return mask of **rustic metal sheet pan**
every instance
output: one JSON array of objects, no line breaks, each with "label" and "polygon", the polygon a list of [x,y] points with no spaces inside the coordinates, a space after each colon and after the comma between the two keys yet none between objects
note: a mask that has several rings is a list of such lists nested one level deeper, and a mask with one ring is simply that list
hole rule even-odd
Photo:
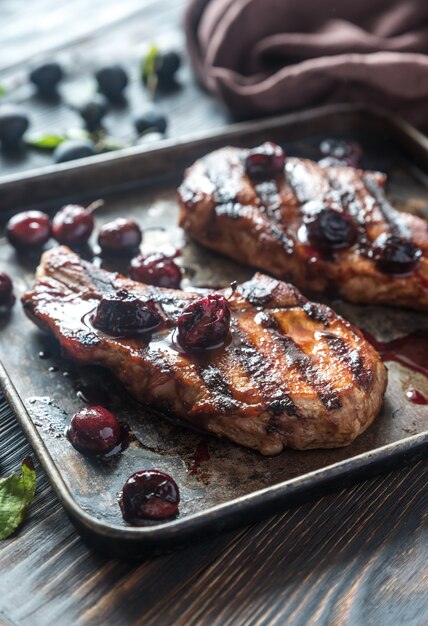
[{"label": "rustic metal sheet pan", "polygon": [[[170,422],[133,401],[107,371],[94,367],[77,367],[61,357],[57,343],[34,327],[17,303],[10,316],[0,320],[1,383],[19,421],[73,522],[90,544],[114,556],[137,558],[149,553],[165,551],[211,533],[246,524],[299,501],[320,495],[324,489],[350,482],[422,456],[428,447],[428,409],[408,402],[404,393],[411,384],[428,395],[428,379],[395,363],[389,363],[389,382],[383,410],[370,429],[350,446],[342,449],[300,452],[288,451],[270,459],[228,442],[209,437]],[[118,215],[134,216],[145,228],[160,227],[146,232],[143,247],[147,251],[171,245],[183,249],[184,285],[225,285],[248,278],[253,272],[189,242],[176,225],[175,189],[187,165],[206,152],[226,144],[253,145],[268,139],[284,144],[289,153],[317,158],[319,141],[329,135],[360,141],[364,149],[363,167],[385,170],[390,176],[389,195],[399,207],[427,215],[428,191],[425,185],[428,168],[428,144],[425,138],[405,123],[381,111],[347,106],[335,106],[283,117],[235,125],[222,133],[208,134],[179,144],[167,142],[153,150],[137,149],[45,169],[0,180],[0,207],[2,215],[31,206],[54,210],[67,201],[106,198],[105,207],[98,212],[99,224]],[[123,523],[117,502],[118,491],[130,473],[149,466],[171,473],[180,485],[182,500],[179,517],[172,521],[135,528]],[[71,415],[83,405],[82,396],[102,395],[102,402],[128,424],[133,434],[130,445],[123,453],[107,462],[87,459],[75,451],[62,434]],[[352,321],[384,341],[428,326],[427,315],[378,307],[359,307],[336,301],[332,305]],[[32,284],[37,258],[20,257],[3,241],[0,245],[0,265],[13,275],[18,296]]]}]

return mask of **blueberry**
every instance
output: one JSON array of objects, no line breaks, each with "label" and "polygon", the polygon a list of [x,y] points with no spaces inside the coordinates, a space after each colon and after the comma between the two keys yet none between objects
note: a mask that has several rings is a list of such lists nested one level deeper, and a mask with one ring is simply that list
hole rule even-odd
[{"label": "blueberry", "polygon": [[175,75],[181,64],[181,56],[175,51],[158,51],[153,60],[146,59],[146,60],[143,64],[143,81],[146,85],[150,74],[152,71],[157,79],[158,85],[162,88],[169,88],[175,84]]},{"label": "blueberry", "polygon": [[21,142],[22,137],[29,126],[29,118],[19,107],[12,105],[4,105],[0,107],[0,140],[4,148],[16,146]]},{"label": "blueberry", "polygon": [[62,68],[58,63],[53,62],[49,63],[46,63],[36,67],[30,72],[29,79],[34,84],[41,95],[49,95],[56,94],[58,84],[63,79],[64,73]]},{"label": "blueberry", "polygon": [[109,104],[107,98],[101,94],[96,94],[93,99],[82,105],[78,110],[86,125],[86,128],[91,132],[100,128],[102,121],[108,110]]},{"label": "blueberry", "polygon": [[115,102],[122,100],[123,96],[123,92],[128,83],[128,76],[126,71],[119,65],[114,65],[110,66],[107,66],[98,70],[95,75],[98,85],[99,91],[107,97],[110,101]]},{"label": "blueberry", "polygon": [[167,87],[173,83],[175,78],[175,75],[181,64],[181,57],[177,52],[169,51],[170,52],[161,53],[158,57],[155,69],[160,86],[164,86]]},{"label": "blueberry", "polygon": [[153,131],[161,133],[165,133],[168,124],[167,119],[162,113],[154,108],[149,109],[141,115],[135,119],[134,124],[137,131],[140,136],[148,131]]},{"label": "blueberry", "polygon": [[92,142],[88,140],[68,140],[61,143],[55,150],[53,154],[54,163],[59,163],[91,156],[96,154],[95,148]]}]

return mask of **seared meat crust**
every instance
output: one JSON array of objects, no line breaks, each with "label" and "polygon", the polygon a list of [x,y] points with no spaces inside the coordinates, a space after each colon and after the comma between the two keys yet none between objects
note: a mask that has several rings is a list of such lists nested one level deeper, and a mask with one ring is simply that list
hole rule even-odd
[{"label": "seared meat crust", "polygon": [[[357,329],[336,314],[329,307],[309,302],[291,285],[260,274],[238,287],[230,300],[232,317],[230,342],[223,347],[198,353],[184,352],[175,342],[176,319],[185,305],[201,296],[201,291],[184,292],[143,285],[121,276],[96,268],[65,247],[58,247],[44,253],[38,270],[35,288],[23,296],[24,309],[32,320],[55,335],[67,356],[81,364],[100,364],[110,369],[136,399],[206,430],[269,455],[278,453],[286,446],[299,449],[345,446],[370,425],[380,409],[386,384],[386,370],[377,353]],[[153,298],[163,319],[163,326],[149,337],[112,337],[91,326],[91,314],[104,293],[124,288],[143,299]]]},{"label": "seared meat crust", "polygon": [[[358,303],[380,303],[428,311],[428,223],[416,216],[396,211],[387,201],[383,189],[387,177],[383,174],[344,166],[324,167],[310,160],[288,157],[285,167],[285,176],[280,179],[253,183],[245,174],[244,163],[248,150],[233,148],[223,148],[208,155],[189,168],[179,189],[180,215],[179,222],[189,235],[202,244],[240,262],[268,272],[280,279],[290,281],[301,289],[311,292],[322,292],[332,289],[346,299]],[[358,231],[357,241],[352,247],[335,251],[329,255],[321,253],[303,241],[301,236],[304,212],[313,201],[338,209],[351,217]],[[404,276],[390,275],[379,270],[370,255],[372,242],[383,232],[401,236],[412,241],[422,250],[423,255],[415,272]]]}]

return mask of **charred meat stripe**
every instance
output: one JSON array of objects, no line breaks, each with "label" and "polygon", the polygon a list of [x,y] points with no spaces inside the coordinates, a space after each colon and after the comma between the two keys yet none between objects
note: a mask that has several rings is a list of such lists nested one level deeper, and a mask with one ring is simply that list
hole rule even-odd
[{"label": "charred meat stripe", "polygon": [[267,409],[274,415],[285,413],[289,415],[299,414],[296,406],[293,402],[288,392],[284,390],[286,383],[285,377],[278,378],[271,369],[269,364],[265,357],[257,348],[246,331],[245,327],[236,320],[233,329],[236,345],[234,349],[239,356],[240,363],[247,373],[249,377],[255,384]]},{"label": "charred meat stripe", "polygon": [[354,219],[357,225],[358,239],[360,245],[365,246],[369,244],[370,239],[368,231],[368,227],[370,222],[367,218],[367,211],[358,198],[355,187],[348,183],[344,184],[342,178],[333,173],[334,170],[330,171],[326,170],[326,176],[332,188],[338,195],[340,203],[345,213]]},{"label": "charred meat stripe", "polygon": [[[285,388],[285,392],[292,400],[294,396],[291,390],[299,390],[298,395],[314,396],[321,405],[322,403],[312,383],[308,381],[287,357],[284,353],[284,348],[281,342],[281,336],[277,331],[279,324],[275,316],[275,311],[261,312],[255,316],[251,313],[241,314],[239,318],[239,328],[244,332],[248,342],[253,345],[266,363],[271,363],[268,375],[281,389]],[[299,411],[300,408],[295,398],[293,401]],[[260,333],[261,327],[266,330]]]},{"label": "charred meat stripe", "polygon": [[320,400],[328,410],[340,408],[341,404],[339,396],[328,381],[323,378],[322,373],[315,365],[313,359],[303,351],[293,338],[285,333],[286,332],[277,316],[274,313],[273,316],[278,323],[277,328],[269,330],[282,347],[286,361],[289,367],[295,369],[300,375],[312,388]]},{"label": "charred meat stripe", "polygon": [[209,391],[216,406],[221,410],[227,413],[236,410],[239,405],[233,397],[232,393],[226,380],[223,373],[213,364],[198,367],[198,372],[203,382]]},{"label": "charred meat stripe", "polygon": [[339,358],[341,362],[347,366],[353,375],[359,386],[365,390],[369,389],[372,383],[373,376],[371,371],[365,366],[364,360],[358,350],[354,348],[350,348],[344,339],[335,335],[326,333],[319,334],[326,340],[329,346],[336,354]]},{"label": "charred meat stripe", "polygon": [[363,178],[365,186],[374,198],[388,226],[391,233],[406,239],[411,239],[411,233],[399,217],[397,212],[387,200],[380,186],[376,182],[373,176],[368,173]]}]

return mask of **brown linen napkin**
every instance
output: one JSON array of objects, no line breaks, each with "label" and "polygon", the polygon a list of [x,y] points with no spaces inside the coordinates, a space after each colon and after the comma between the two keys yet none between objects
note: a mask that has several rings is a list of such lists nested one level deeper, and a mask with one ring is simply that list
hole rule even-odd
[{"label": "brown linen napkin", "polygon": [[241,118],[290,111],[333,102],[359,102],[386,107],[418,125],[428,126],[428,0],[190,0],[185,15],[185,25],[188,49],[193,66],[201,83],[226,104],[234,115]]}]

